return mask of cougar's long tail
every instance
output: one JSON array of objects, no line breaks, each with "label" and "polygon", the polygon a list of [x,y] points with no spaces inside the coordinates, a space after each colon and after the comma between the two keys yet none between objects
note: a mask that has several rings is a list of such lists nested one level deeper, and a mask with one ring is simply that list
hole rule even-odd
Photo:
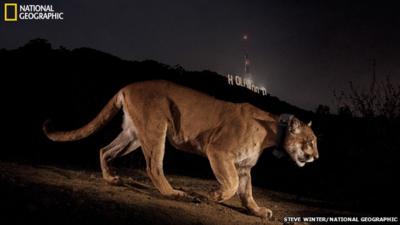
[{"label": "cougar's long tail", "polygon": [[113,97],[101,111],[94,119],[84,126],[75,130],[69,131],[56,131],[49,129],[49,120],[45,121],[43,125],[43,130],[46,136],[50,139],[54,141],[74,141],[79,140],[85,138],[94,133],[100,129],[110,121],[119,111],[122,107],[123,95],[121,90]]}]

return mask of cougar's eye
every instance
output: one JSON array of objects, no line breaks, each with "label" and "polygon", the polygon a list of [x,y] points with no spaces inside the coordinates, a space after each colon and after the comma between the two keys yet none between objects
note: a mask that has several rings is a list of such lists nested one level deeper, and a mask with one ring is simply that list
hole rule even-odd
[{"label": "cougar's eye", "polygon": [[306,146],[312,145],[312,141],[307,139],[304,139],[303,141],[304,145],[308,145]]}]

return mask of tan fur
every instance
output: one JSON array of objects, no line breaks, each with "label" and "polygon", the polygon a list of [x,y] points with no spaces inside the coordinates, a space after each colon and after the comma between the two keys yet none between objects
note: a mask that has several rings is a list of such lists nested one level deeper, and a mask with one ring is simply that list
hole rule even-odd
[{"label": "tan fur", "polygon": [[[256,163],[263,149],[275,145],[278,117],[263,111],[249,104],[236,104],[222,101],[188,88],[166,81],[148,81],[130,84],[118,92],[96,118],[87,125],[77,130],[65,132],[55,131],[50,131],[45,123],[44,131],[51,140],[58,141],[74,141],[85,137],[96,131],[109,120],[121,107],[124,113],[123,131],[111,144],[100,150],[100,161],[104,179],[111,184],[120,184],[120,179],[112,173],[109,167],[109,162],[115,158],[130,153],[141,146],[147,165],[147,172],[153,183],[162,194],[168,196],[188,196],[184,192],[173,188],[164,176],[163,167],[164,148],[166,137],[178,149],[208,157],[212,169],[221,187],[210,195],[214,201],[222,202],[228,200],[237,192],[244,206],[254,215],[265,218],[272,216],[272,210],[257,205],[252,196],[252,190],[250,170]],[[301,131],[291,133],[285,140],[285,146],[293,151],[299,150],[292,146],[308,138],[316,141],[314,134],[310,128],[299,121],[298,127],[293,127],[293,131]],[[306,149],[315,156],[317,152],[316,148]]]}]

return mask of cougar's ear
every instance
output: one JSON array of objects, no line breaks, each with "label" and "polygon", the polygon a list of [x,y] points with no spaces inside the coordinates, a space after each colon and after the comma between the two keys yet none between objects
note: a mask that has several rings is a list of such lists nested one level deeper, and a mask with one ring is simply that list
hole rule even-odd
[{"label": "cougar's ear", "polygon": [[289,122],[289,131],[292,133],[296,134],[300,133],[301,122],[296,118],[292,118]]},{"label": "cougar's ear", "polygon": [[306,125],[309,127],[313,126],[312,125],[312,121],[311,121]]}]

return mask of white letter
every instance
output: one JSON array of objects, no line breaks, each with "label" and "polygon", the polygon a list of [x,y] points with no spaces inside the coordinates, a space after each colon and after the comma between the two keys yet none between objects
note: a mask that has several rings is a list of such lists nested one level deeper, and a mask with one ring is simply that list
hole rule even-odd
[{"label": "white letter", "polygon": [[233,76],[229,74],[227,75],[228,83],[229,85],[233,85]]},{"label": "white letter", "polygon": [[242,80],[241,77],[237,76],[235,76],[235,79],[236,85],[241,86],[243,86],[241,84]]}]

